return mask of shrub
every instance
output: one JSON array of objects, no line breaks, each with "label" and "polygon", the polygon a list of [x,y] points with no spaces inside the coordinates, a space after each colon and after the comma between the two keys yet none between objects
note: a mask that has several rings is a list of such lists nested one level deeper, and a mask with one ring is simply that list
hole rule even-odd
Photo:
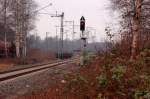
[{"label": "shrub", "polygon": [[96,78],[98,82],[98,86],[101,87],[106,87],[108,83],[108,79],[107,79],[106,75],[103,74],[97,77]]},{"label": "shrub", "polygon": [[107,99],[104,97],[102,97],[104,96],[100,93],[99,93],[96,99]]},{"label": "shrub", "polygon": [[111,72],[112,70],[112,79],[119,81],[120,81],[123,76],[124,75],[126,71],[125,67],[119,65],[117,66],[113,68],[112,68]]},{"label": "shrub", "polygon": [[82,66],[86,66],[90,64],[93,58],[92,59],[93,54],[88,53],[90,52],[84,51],[83,51],[81,56],[80,59],[80,65]]},{"label": "shrub", "polygon": [[150,93],[147,91],[140,91],[138,90],[134,92],[134,99],[150,99]]},{"label": "shrub", "polygon": [[[88,82],[87,79],[79,74],[73,74],[75,75],[67,74],[69,75],[65,74],[64,77],[67,82],[68,82],[66,86],[66,90],[70,90],[76,86],[78,85],[84,87],[84,84],[85,86]],[[80,90],[79,88],[78,90]]]}]

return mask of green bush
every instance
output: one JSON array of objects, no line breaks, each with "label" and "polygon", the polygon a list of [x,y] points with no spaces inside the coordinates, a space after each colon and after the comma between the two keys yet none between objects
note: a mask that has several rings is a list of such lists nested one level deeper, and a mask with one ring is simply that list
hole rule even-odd
[{"label": "green bush", "polygon": [[87,84],[88,84],[88,80],[84,77],[79,74],[70,75],[70,74],[67,75],[68,74],[64,75],[65,80],[68,82],[66,86],[66,90],[70,90],[77,85],[82,85],[80,86],[84,85],[83,86]]},{"label": "green bush", "polygon": [[125,67],[119,65],[117,66],[113,68],[112,67],[111,73],[112,71],[112,79],[119,81],[120,81],[123,76],[124,75],[126,71]]},{"label": "green bush", "polygon": [[150,99],[150,95],[149,91],[140,91],[138,90],[134,92],[134,99]]},{"label": "green bush", "polygon": [[87,51],[83,51],[81,57],[80,56],[80,61],[81,65],[80,63],[81,66],[85,66],[91,63],[92,59],[92,55],[94,54],[92,54]]},{"label": "green bush", "polygon": [[97,77],[96,78],[98,82],[99,87],[106,87],[108,83],[108,79],[107,79],[106,75],[103,74]]}]

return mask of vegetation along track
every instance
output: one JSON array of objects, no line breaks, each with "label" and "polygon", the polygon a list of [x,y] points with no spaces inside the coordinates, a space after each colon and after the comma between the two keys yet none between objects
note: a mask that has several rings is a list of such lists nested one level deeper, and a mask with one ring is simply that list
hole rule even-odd
[{"label": "vegetation along track", "polygon": [[37,67],[35,66],[27,68],[23,68],[18,70],[9,71],[3,72],[0,73],[0,82],[1,82],[11,79],[23,76],[25,75],[34,73],[40,71],[50,68],[63,65],[67,63],[73,62],[74,61],[78,59],[71,59],[69,60],[61,61],[53,63],[37,65]]}]

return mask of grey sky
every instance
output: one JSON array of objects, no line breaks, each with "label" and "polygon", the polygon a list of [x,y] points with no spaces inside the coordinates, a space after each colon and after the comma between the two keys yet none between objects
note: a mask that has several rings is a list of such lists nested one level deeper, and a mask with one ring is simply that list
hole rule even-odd
[{"label": "grey sky", "polygon": [[[89,26],[93,27],[97,30],[96,39],[97,41],[101,41],[104,39],[105,35],[104,31],[107,24],[111,22],[109,21],[112,21],[111,14],[107,13],[109,12],[108,10],[109,4],[109,0],[34,0],[38,3],[39,7],[39,8],[44,6],[50,3],[54,3],[52,4],[54,5],[47,8],[46,9],[41,11],[42,12],[46,13],[55,14],[57,9],[58,13],[60,13],[63,11],[65,14],[65,20],[74,20],[75,22],[75,24],[79,24],[79,21],[81,16],[85,16],[87,26]],[[55,26],[60,24],[60,18],[51,18],[50,16],[46,15],[38,15],[36,23],[37,28],[35,29],[37,30],[32,32],[37,32],[39,36],[40,35],[43,39],[45,36],[45,32],[50,32],[49,36],[55,36]],[[80,32],[79,32],[78,28],[76,28],[76,32],[77,32],[76,36],[78,37]]]}]

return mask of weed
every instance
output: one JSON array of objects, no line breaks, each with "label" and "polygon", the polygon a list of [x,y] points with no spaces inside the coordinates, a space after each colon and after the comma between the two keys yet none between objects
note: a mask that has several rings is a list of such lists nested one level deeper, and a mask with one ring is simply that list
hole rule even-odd
[{"label": "weed", "polygon": [[103,64],[103,69],[106,71],[110,70],[112,68],[112,64],[105,64],[104,66]]},{"label": "weed", "polygon": [[111,72],[112,70],[112,79],[119,81],[120,81],[123,76],[124,75],[126,71],[125,67],[119,65],[117,66],[113,68],[112,68]]},{"label": "weed", "polygon": [[108,79],[107,79],[106,75],[103,74],[95,78],[98,80],[98,85],[102,87],[106,87],[108,83]]},{"label": "weed", "polygon": [[83,51],[85,52],[82,52],[82,55],[80,59],[80,64],[81,66],[85,66],[91,63],[92,59],[91,53],[90,55],[87,51]]},{"label": "weed", "polygon": [[140,91],[138,90],[134,92],[134,99],[150,99],[150,95],[149,91]]},{"label": "weed", "polygon": [[100,93],[99,93],[96,99],[107,99],[104,97],[102,97],[104,96]]},{"label": "weed", "polygon": [[[78,85],[84,87],[84,84],[85,86],[88,82],[87,79],[82,76],[79,74],[76,74],[72,75],[64,75],[64,76],[68,83],[66,87],[66,90],[71,90],[74,86]],[[80,89],[76,90],[77,91]]]}]

